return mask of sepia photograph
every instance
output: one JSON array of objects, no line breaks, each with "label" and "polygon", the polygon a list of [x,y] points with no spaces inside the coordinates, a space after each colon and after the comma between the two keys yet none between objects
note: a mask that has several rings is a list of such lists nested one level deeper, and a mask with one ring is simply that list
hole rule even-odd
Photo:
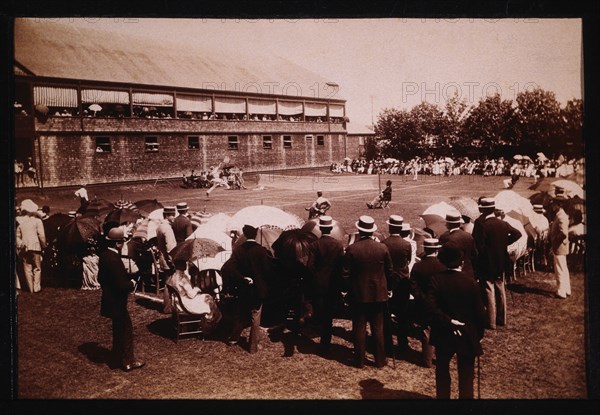
[{"label": "sepia photograph", "polygon": [[18,17],[14,19],[12,171],[14,249],[11,290],[15,305],[15,400],[395,400],[590,400],[589,275],[586,271],[588,229],[584,127],[584,52],[582,18],[272,18]]}]

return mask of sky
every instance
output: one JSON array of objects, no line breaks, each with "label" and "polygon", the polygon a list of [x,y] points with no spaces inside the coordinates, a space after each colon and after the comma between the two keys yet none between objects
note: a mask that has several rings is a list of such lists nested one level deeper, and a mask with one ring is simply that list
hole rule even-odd
[{"label": "sky", "polygon": [[150,38],[160,42],[201,42],[217,51],[224,49],[249,56],[255,51],[278,55],[305,67],[339,85],[339,89],[333,96],[331,91],[310,91],[310,94],[346,99],[346,112],[352,125],[368,125],[377,120],[377,115],[385,108],[411,108],[424,100],[443,106],[447,97],[457,94],[469,104],[476,104],[480,99],[497,92],[505,99],[514,100],[519,92],[537,87],[554,92],[561,105],[574,98],[582,98],[582,25],[580,19],[539,19],[535,18],[485,19],[286,19],[279,20],[200,19],[85,18],[81,19],[62,19],[70,23],[96,29],[129,33]]}]

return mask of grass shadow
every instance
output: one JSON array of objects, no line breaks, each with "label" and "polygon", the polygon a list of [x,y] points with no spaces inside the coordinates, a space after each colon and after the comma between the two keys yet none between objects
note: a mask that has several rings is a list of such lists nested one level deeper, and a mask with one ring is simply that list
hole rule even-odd
[{"label": "grass shadow", "polygon": [[87,357],[87,359],[94,363],[99,364],[107,364],[111,369],[115,369],[119,367],[119,365],[114,358],[112,354],[111,350],[99,345],[97,342],[87,342],[82,344],[78,347],[78,351]]},{"label": "grass shadow", "polygon": [[167,339],[174,340],[176,335],[173,321],[171,317],[168,317],[156,320],[155,320],[150,323],[146,326],[149,331],[153,334],[160,336]]},{"label": "grass shadow", "polygon": [[521,294],[525,294],[526,293],[539,295],[549,297],[554,297],[555,291],[544,290],[540,288],[527,286],[519,284],[511,284],[506,287],[509,291]]},{"label": "grass shadow", "polygon": [[379,400],[386,399],[432,399],[431,397],[426,395],[415,392],[403,390],[397,390],[385,388],[385,385],[376,379],[369,378],[359,381],[361,398],[366,400],[375,399]]}]

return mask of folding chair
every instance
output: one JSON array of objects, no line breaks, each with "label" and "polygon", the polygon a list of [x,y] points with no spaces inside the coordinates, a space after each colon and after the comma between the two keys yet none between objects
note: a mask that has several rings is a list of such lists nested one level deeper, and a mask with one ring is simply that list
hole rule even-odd
[{"label": "folding chair", "polygon": [[386,196],[382,196],[384,197],[380,197],[377,201],[373,206],[373,208],[389,208],[389,206],[388,206],[391,200],[392,199]]}]

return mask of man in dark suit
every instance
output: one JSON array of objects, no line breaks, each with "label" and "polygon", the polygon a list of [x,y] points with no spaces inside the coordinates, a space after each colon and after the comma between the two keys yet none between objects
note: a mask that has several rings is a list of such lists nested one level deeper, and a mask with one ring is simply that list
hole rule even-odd
[{"label": "man in dark suit", "polygon": [[476,259],[477,253],[473,236],[460,228],[462,220],[460,213],[458,211],[454,213],[448,213],[446,216],[446,224],[448,231],[441,235],[439,239],[441,245],[451,242],[458,246],[461,250],[463,254],[463,262],[462,271],[468,275],[474,276],[473,263]]},{"label": "man in dark suit", "polygon": [[380,368],[386,365],[387,361],[385,354],[383,326],[387,307],[388,291],[387,283],[391,280],[393,271],[391,258],[388,248],[383,244],[375,241],[371,238],[377,228],[372,217],[364,215],[359,218],[355,225],[359,232],[359,240],[348,247],[344,257],[344,269],[349,279],[352,314],[352,325],[355,353],[355,365],[360,368],[364,367],[366,350],[366,325],[368,321],[375,343],[374,357],[376,366]]},{"label": "man in dark suit", "polygon": [[188,236],[192,234],[193,230],[192,224],[187,214],[188,212],[188,206],[186,202],[181,202],[176,205],[178,216],[174,220],[172,224],[173,233],[174,233],[177,245],[185,240]]},{"label": "man in dark suit", "polygon": [[268,290],[268,279],[273,267],[273,259],[268,250],[255,241],[258,229],[249,225],[244,225],[242,231],[246,241],[234,249],[226,267],[228,283],[238,288],[239,304],[237,317],[234,322],[234,326],[228,344],[233,345],[237,343],[244,327],[243,321],[248,312],[250,313],[251,327],[249,337],[249,353],[256,353],[258,349],[263,302],[267,298]]},{"label": "man in dark suit", "polygon": [[479,202],[480,217],[475,220],[473,231],[473,236],[478,254],[476,263],[474,267],[475,275],[485,293],[485,300],[488,316],[488,329],[496,329],[497,325],[506,326],[506,298],[504,273],[508,256],[508,246],[521,237],[521,232],[506,222],[495,216],[495,199],[484,197]]},{"label": "man in dark suit", "polygon": [[320,345],[320,349],[321,353],[327,354],[330,350],[333,327],[333,320],[336,304],[338,304],[342,289],[342,270],[344,250],[342,242],[332,237],[330,232],[333,228],[333,220],[331,216],[321,216],[319,219],[319,228],[321,232],[321,236],[315,245],[315,249],[313,287],[313,304],[315,308],[315,315],[316,319],[319,323],[321,332]]},{"label": "man in dark suit", "polygon": [[426,297],[427,309],[430,315],[432,328],[431,343],[435,346],[436,362],[436,398],[441,399],[450,399],[451,391],[451,379],[449,369],[451,359],[456,354],[457,360],[459,399],[474,399],[474,366],[475,358],[484,354],[480,342],[483,337],[486,323],[486,315],[479,288],[473,278],[461,271],[462,255],[462,250],[451,242],[441,247],[438,256],[439,260],[447,267],[446,271],[433,275],[431,279],[431,288]]},{"label": "man in dark suit", "polygon": [[433,349],[430,343],[430,324],[429,317],[426,311],[425,302],[425,298],[430,288],[432,276],[446,270],[446,266],[441,263],[437,257],[438,251],[441,246],[438,239],[434,238],[428,238],[423,240],[424,257],[412,267],[410,276],[411,288],[411,293],[414,300],[410,303],[411,317],[414,322],[418,324],[420,331],[420,336],[422,356],[422,362],[425,367],[432,367],[433,363]]},{"label": "man in dark suit", "polygon": [[107,248],[99,255],[99,268],[98,279],[102,288],[101,309],[101,315],[112,319],[112,333],[113,337],[112,354],[123,370],[128,371],[142,367],[144,363],[135,359],[134,355],[132,322],[127,309],[128,297],[135,285],[135,279],[130,279],[120,256],[120,251],[126,238],[122,228],[115,227],[109,230],[106,239]]},{"label": "man in dark suit", "polygon": [[392,259],[393,269],[393,280],[388,282],[388,286],[392,292],[392,297],[389,299],[390,309],[385,321],[385,327],[386,347],[389,351],[394,352],[393,341],[394,328],[391,319],[392,312],[396,317],[396,323],[395,332],[397,340],[397,347],[401,354],[408,350],[408,304],[410,293],[410,280],[409,263],[411,262],[412,250],[411,243],[400,236],[403,222],[403,217],[398,215],[391,215],[387,222],[390,236],[381,242],[387,246]]}]

